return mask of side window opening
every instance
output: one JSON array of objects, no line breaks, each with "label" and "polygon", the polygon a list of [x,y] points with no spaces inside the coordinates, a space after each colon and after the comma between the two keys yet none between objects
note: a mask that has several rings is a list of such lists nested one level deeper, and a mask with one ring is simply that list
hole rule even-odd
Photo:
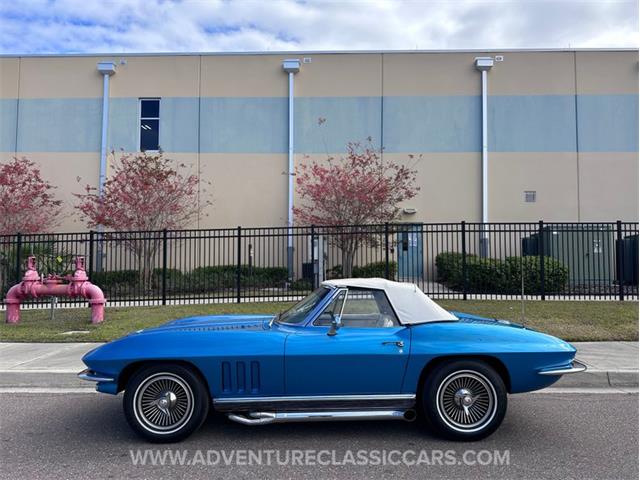
[{"label": "side window opening", "polygon": [[347,290],[341,290],[336,297],[324,310],[316,319],[313,324],[316,326],[330,326],[332,321],[334,317],[340,314]]},{"label": "side window opening", "polygon": [[397,318],[383,290],[363,289],[349,289],[347,298],[343,310],[341,305],[344,301],[344,294],[340,294],[325,310],[315,321],[313,325],[320,326],[329,326],[334,315],[339,314],[342,308],[342,315],[341,319],[342,327],[351,328],[387,328],[394,327],[399,325]]},{"label": "side window opening", "polygon": [[139,147],[140,151],[159,151],[159,130],[160,108],[160,98],[140,98],[140,113],[139,136]]}]

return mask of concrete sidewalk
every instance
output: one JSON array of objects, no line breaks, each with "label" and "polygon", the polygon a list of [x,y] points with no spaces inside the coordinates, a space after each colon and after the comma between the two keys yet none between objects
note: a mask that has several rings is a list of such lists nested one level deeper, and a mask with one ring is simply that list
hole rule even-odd
[{"label": "concrete sidewalk", "polygon": [[[85,368],[80,357],[100,343],[0,343],[0,388],[22,388],[27,387],[40,388],[86,388],[93,389],[93,383],[78,380],[75,374]],[[573,344],[578,350],[576,357],[588,366],[588,372],[565,376],[553,387],[568,388],[638,388],[638,359],[639,351],[638,342],[577,342]]]}]

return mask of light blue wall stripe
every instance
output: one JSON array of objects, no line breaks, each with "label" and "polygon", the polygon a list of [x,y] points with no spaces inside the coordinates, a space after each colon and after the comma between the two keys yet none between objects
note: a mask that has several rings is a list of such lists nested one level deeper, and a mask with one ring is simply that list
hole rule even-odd
[{"label": "light blue wall stripe", "polygon": [[109,142],[108,140],[109,149],[117,151],[122,150],[130,152],[138,150],[139,111],[138,98],[114,98],[110,100]]},{"label": "light blue wall stripe", "polygon": [[240,153],[281,153],[287,151],[287,98],[218,98],[204,97],[201,103],[201,152]]},{"label": "light blue wall stripe", "polygon": [[579,146],[580,151],[603,152],[614,152],[618,151],[631,152],[638,152],[638,95],[580,95],[578,99],[578,112]]},{"label": "light blue wall stripe", "polygon": [[[359,97],[302,97],[295,100],[296,126],[296,151],[302,153],[343,152],[348,141],[363,141],[370,135],[379,146],[382,117],[385,152],[479,152],[481,148],[481,127],[480,96],[414,96],[407,97]],[[160,147],[167,152],[198,152],[198,134],[203,153],[287,153],[287,98],[281,98],[171,97],[161,99]],[[489,149],[500,152],[570,152],[576,149],[576,98],[572,95],[534,95],[528,96],[489,96]],[[18,151],[99,152],[101,125],[101,99],[65,99],[22,99],[18,111]],[[584,95],[578,97],[579,149],[585,152],[638,152],[638,95]],[[138,149],[138,98],[115,98],[110,101],[109,148],[133,151]],[[0,151],[15,151],[16,99],[0,100]],[[326,123],[318,125],[318,118],[326,118]]]},{"label": "light blue wall stripe", "polygon": [[198,127],[199,103],[198,98],[188,97],[161,98],[160,111],[159,142],[162,149],[168,152],[198,152]]},{"label": "light blue wall stripe", "polygon": [[410,96],[406,97],[384,97],[384,144],[386,152],[473,152],[481,150],[481,98],[476,96]]},{"label": "light blue wall stripe", "polygon": [[99,151],[100,147],[102,100],[95,98],[86,99],[74,98],[61,98],[59,99],[24,99],[20,100],[18,124],[18,151],[33,152],[90,152]]},{"label": "light blue wall stripe", "polygon": [[534,95],[532,96],[491,96],[488,100],[489,150],[499,152],[562,152],[575,151],[576,144],[575,121],[575,97],[571,95]]},{"label": "light blue wall stripe", "polygon": [[[381,102],[380,97],[304,97],[295,99],[295,151],[307,153],[328,153],[345,151],[348,142],[364,142],[370,137],[375,148],[380,148],[381,124]],[[322,124],[318,124],[321,118],[326,121]]]},{"label": "light blue wall stripe", "polygon": [[0,99],[0,152],[14,152],[16,145],[16,125],[17,103],[17,99]]}]

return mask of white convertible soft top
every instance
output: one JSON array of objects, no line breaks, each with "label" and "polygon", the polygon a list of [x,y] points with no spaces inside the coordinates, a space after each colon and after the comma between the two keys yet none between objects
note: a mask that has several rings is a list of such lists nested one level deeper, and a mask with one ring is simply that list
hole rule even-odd
[{"label": "white convertible soft top", "polygon": [[396,282],[378,278],[357,278],[355,279],[340,279],[324,281],[323,285],[338,287],[348,287],[384,290],[401,323],[406,324],[414,324],[430,322],[455,321],[456,317],[438,305],[420,290],[416,284]]}]

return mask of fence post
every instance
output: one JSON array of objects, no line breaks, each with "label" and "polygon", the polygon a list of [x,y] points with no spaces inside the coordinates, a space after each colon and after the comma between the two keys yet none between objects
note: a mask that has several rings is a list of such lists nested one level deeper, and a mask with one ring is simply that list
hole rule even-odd
[{"label": "fence post", "polygon": [[163,229],[163,246],[162,269],[162,292],[161,290],[162,298],[162,305],[166,305],[166,294],[167,272],[167,253],[168,249],[167,240],[167,229]]},{"label": "fence post", "polygon": [[17,236],[16,253],[15,276],[15,282],[16,284],[20,283],[22,279],[21,272],[21,266],[22,260],[21,262],[22,246],[22,234],[18,232]]},{"label": "fence post", "polygon": [[241,226],[237,226],[237,260],[236,283],[236,299],[237,303],[241,303],[241,247],[242,231]]},{"label": "fence post", "polygon": [[463,283],[463,300],[467,300],[468,288],[467,258],[466,249],[466,222],[462,220],[461,225],[462,243],[462,261]]},{"label": "fence post", "polygon": [[617,232],[616,239],[616,274],[618,282],[618,295],[620,301],[624,301],[624,282],[623,275],[624,265],[623,260],[624,252],[624,248],[622,236],[622,223],[620,219],[616,223],[616,227]]},{"label": "fence post", "polygon": [[315,228],[313,224],[311,227],[311,263],[312,269],[311,267],[312,279],[312,290],[315,290],[316,286],[316,270],[315,247]]},{"label": "fence post", "polygon": [[[545,257],[544,253],[545,249],[544,240],[544,224],[543,220],[539,220],[538,239],[538,251],[539,255],[540,277],[540,292],[541,300],[546,300],[545,289]],[[524,272],[521,273],[524,274]]]},{"label": "fence post", "polygon": [[390,274],[389,251],[389,224],[385,222],[385,278],[389,280]]},{"label": "fence post", "polygon": [[88,256],[89,256],[87,264],[88,264],[88,275],[91,280],[93,275],[94,252],[94,231],[90,229],[89,234],[89,251]]}]

